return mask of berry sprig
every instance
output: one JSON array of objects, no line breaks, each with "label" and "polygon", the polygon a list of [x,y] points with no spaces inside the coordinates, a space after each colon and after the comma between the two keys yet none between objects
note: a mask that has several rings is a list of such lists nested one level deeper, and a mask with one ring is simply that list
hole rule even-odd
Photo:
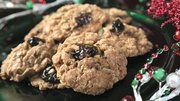
[{"label": "berry sprig", "polygon": [[175,26],[176,30],[176,34],[174,36],[175,40],[180,41],[180,5],[179,7],[180,3],[180,0],[151,0],[149,10],[148,8],[147,13],[151,15],[155,18],[162,18],[162,16],[165,20],[161,25],[162,27],[168,24],[169,23],[171,23]]}]

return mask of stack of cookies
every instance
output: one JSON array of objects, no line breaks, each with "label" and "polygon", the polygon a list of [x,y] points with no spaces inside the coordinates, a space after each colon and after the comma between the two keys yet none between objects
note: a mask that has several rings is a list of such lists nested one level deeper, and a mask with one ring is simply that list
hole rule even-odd
[{"label": "stack of cookies", "polygon": [[122,10],[114,8],[106,9],[101,9],[95,5],[91,5],[87,4],[81,5],[73,4],[75,5],[67,5],[57,10],[56,12],[46,16],[44,18],[35,28],[30,31],[24,39],[24,42],[15,47],[2,64],[1,69],[0,75],[2,79],[7,79],[13,81],[19,82],[23,80],[28,78],[32,85],[39,88],[40,90],[53,89],[71,88],[75,91],[83,93],[92,95],[96,95],[101,94],[107,90],[113,87],[114,84],[125,77],[127,73],[127,68],[126,70],[127,62],[127,57],[133,57],[144,54],[148,52],[152,49],[152,44],[147,38],[144,31],[140,28],[131,25],[127,25],[133,20],[128,16],[126,12]]}]

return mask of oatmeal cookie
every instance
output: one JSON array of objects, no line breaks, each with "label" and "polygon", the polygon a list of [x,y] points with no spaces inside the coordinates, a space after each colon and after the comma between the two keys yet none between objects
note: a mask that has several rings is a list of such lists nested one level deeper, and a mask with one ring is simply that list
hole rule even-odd
[{"label": "oatmeal cookie", "polygon": [[87,94],[94,95],[98,95],[113,87],[115,83],[124,78],[127,73],[126,64],[127,66],[127,61],[126,57],[132,57],[145,54],[151,50],[153,46],[151,42],[147,38],[144,31],[140,28],[126,24],[127,23],[131,22],[131,18],[127,14],[125,11],[113,8],[109,9],[102,9],[94,5],[85,4],[81,5],[73,4],[75,5],[67,5],[58,9],[55,13],[45,16],[43,20],[33,29],[29,33],[25,38],[25,42],[22,43],[12,50],[12,51],[4,61],[1,67],[0,75],[2,79],[9,79],[18,82],[26,78],[29,78],[31,85],[39,88],[40,90],[53,89],[71,88],[75,91]]},{"label": "oatmeal cookie", "polygon": [[107,20],[107,14],[101,9],[95,5],[91,5],[87,4],[81,5],[75,4],[73,5],[68,5],[64,6],[57,10],[57,12],[53,13],[50,15],[45,16],[43,20],[25,37],[25,41],[26,40],[29,38],[34,36],[39,37],[45,39],[50,38],[56,41],[62,41],[64,40],[74,32],[95,32],[99,30],[102,26]]},{"label": "oatmeal cookie", "polygon": [[53,57],[53,63],[57,71],[57,76],[60,80],[60,83],[64,85],[67,88],[71,88],[75,91],[87,94],[94,95],[102,94],[102,93],[111,88],[112,88],[115,83],[124,78],[127,73],[126,69],[127,61],[125,55],[120,52],[114,48],[104,47],[102,49],[100,44],[96,44],[99,39],[98,40],[99,36],[97,33],[87,32],[89,33],[82,33],[79,35],[71,36],[68,38],[66,40],[63,44],[59,46],[57,52]]},{"label": "oatmeal cookie", "polygon": [[[150,42],[146,36],[144,31],[140,28],[130,25],[123,23],[122,23],[120,19],[116,19],[113,23],[114,24],[108,24],[110,25],[101,30],[103,30],[102,36],[102,40],[97,43],[99,44],[112,46],[118,48],[122,53],[123,51],[125,55],[126,54],[127,57],[132,57],[136,56],[143,55],[151,50],[153,47],[152,43]],[[107,37],[109,41],[107,42]]]},{"label": "oatmeal cookie", "polygon": [[47,42],[41,39],[36,37],[31,37],[33,38],[29,38],[28,41],[18,45],[16,48],[12,49],[12,51],[8,56],[2,63],[0,75],[2,79],[8,79],[19,82],[25,78],[37,73],[38,72],[45,68],[47,64],[48,64],[51,62],[51,58],[54,53],[55,55],[56,49],[54,48],[58,47],[54,45],[53,41],[51,41]]}]

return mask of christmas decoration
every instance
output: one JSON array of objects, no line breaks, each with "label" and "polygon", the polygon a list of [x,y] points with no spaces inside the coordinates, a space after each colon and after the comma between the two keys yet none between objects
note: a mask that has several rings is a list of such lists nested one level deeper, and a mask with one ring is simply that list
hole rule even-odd
[{"label": "christmas decoration", "polygon": [[[176,96],[178,96],[180,92],[180,69],[178,69],[174,72],[176,73],[172,73],[168,75],[167,75],[166,71],[161,67],[156,67],[155,69],[153,65],[153,68],[151,65],[154,59],[158,58],[158,56],[165,52],[169,50],[168,46],[167,45],[163,45],[165,46],[161,49],[158,49],[157,52],[152,54],[150,58],[148,58],[146,64],[145,62],[144,68],[140,69],[138,73],[135,76],[134,80],[132,80],[131,87],[132,85],[134,96],[136,101],[143,101],[141,96],[140,91],[141,87],[146,83],[148,83],[153,77],[159,84],[159,89],[150,99],[150,100],[161,101],[166,101],[175,97]],[[173,44],[179,47],[180,46],[180,42]],[[176,55],[177,50],[174,49],[173,51]],[[163,87],[162,84],[164,82],[166,82],[166,85],[165,83]],[[172,45],[171,49],[174,48]]]},{"label": "christmas decoration", "polygon": [[[180,56],[180,42],[175,42],[177,43],[173,43],[171,47],[168,47],[166,44],[162,49],[158,49],[157,52],[152,54],[150,58],[148,58],[142,69],[140,69],[138,73],[137,73],[132,81],[131,85],[133,89],[134,95],[134,97],[129,95],[123,97],[121,101],[136,101],[141,101],[143,100],[140,93],[140,90],[143,85],[147,83],[152,79],[155,79],[159,84],[159,90],[155,93],[154,93],[150,99],[151,100],[168,100],[178,95],[180,90],[179,85],[180,70],[178,69],[174,72],[168,75],[163,67],[157,66],[151,66],[155,59],[156,59],[162,54],[170,50],[174,53],[174,55]],[[159,28],[159,23],[151,18],[145,14],[142,14],[146,11],[144,10],[149,6],[150,3],[150,8],[148,10],[148,14],[153,15],[154,18],[163,18],[161,19],[166,21],[161,25],[162,27],[169,23],[171,23],[175,26],[176,30],[174,36],[173,34],[173,38],[177,41],[180,41],[180,27],[179,29],[180,23],[180,13],[179,15],[180,10],[179,5],[178,7],[180,1],[178,0],[152,0],[149,4],[149,0],[138,0],[139,2],[137,5],[133,4],[136,8],[136,9],[132,11],[128,10],[128,14],[134,19],[143,23]],[[50,8],[62,3],[63,2],[68,1],[66,0],[58,0],[54,2],[51,1],[55,1],[53,0],[49,0],[51,3],[47,2],[48,0],[14,0],[15,1],[22,1],[22,3],[18,2],[4,1],[0,1],[0,9],[3,8],[3,9],[10,8],[19,8],[24,9],[24,11],[10,15],[1,19],[0,20],[0,30],[5,30],[4,26],[11,20],[20,17],[30,14],[37,16],[41,16],[44,12]],[[94,2],[101,6],[106,7],[111,7],[112,2],[110,3],[111,0],[89,0],[91,1],[85,0],[67,0],[69,1],[73,1],[78,4],[83,3],[94,3]],[[3,52],[0,55],[0,61],[4,60],[7,55],[7,53]],[[9,48],[14,46],[7,46],[8,49],[4,49],[0,46],[0,50],[6,51],[11,49]],[[130,1],[131,2],[136,0],[116,0],[122,2]],[[10,42],[12,40],[11,37],[7,37],[7,42]],[[113,7],[117,5],[119,5],[117,2]],[[17,31],[20,28],[16,27]],[[1,36],[0,39],[4,39]],[[138,13],[135,11],[139,10]],[[12,29],[7,29],[10,30]],[[26,91],[28,90],[23,90]]]},{"label": "christmas decoration", "polygon": [[179,95],[180,93],[180,69],[178,69],[174,72],[169,74],[166,79],[166,82],[163,87],[160,88],[150,99],[150,100],[165,101],[166,101],[173,98],[174,97]]},{"label": "christmas decoration", "polygon": [[175,35],[177,40],[180,40],[179,34],[180,28],[180,5],[179,7],[180,3],[180,0],[151,0],[149,9],[147,10],[148,14],[154,15],[152,16],[155,18],[164,18],[165,21],[161,24],[162,27],[168,24],[168,23],[172,23],[175,27],[177,31],[176,30],[176,35]]},{"label": "christmas decoration", "polygon": [[180,56],[180,41],[176,43],[173,43],[171,47],[171,48],[173,52],[175,55]]}]

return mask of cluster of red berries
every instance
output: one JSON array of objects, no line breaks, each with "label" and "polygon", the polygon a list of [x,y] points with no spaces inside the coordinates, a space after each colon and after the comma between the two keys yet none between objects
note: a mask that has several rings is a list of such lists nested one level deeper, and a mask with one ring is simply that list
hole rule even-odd
[{"label": "cluster of red berries", "polygon": [[180,5],[179,7],[180,3],[180,0],[151,0],[149,10],[148,8],[147,13],[153,15],[154,18],[162,18],[162,17],[166,20],[162,23],[161,27],[162,25],[162,27],[169,23],[171,23],[175,26],[176,30],[177,30],[175,35],[174,36],[177,41],[180,41]]}]

